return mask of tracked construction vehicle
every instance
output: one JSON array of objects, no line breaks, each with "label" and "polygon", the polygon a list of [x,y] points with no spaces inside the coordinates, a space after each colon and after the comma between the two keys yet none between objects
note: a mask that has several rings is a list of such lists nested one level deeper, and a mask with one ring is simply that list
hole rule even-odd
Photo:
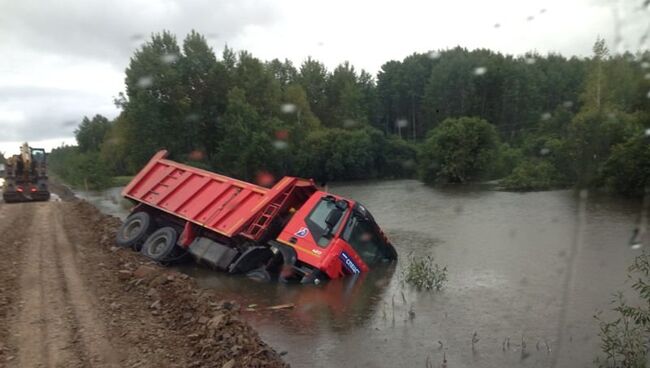
[{"label": "tracked construction vehicle", "polygon": [[47,156],[44,149],[31,147],[25,142],[20,149],[20,154],[11,156],[6,160],[4,169],[3,200],[8,203],[14,202],[33,201],[46,201],[50,199],[50,194],[48,186],[47,165]]},{"label": "tracked construction vehicle", "polygon": [[270,189],[164,159],[168,152],[160,150],[124,189],[122,195],[137,204],[118,231],[116,240],[119,245],[133,248],[159,262],[171,262],[184,256],[190,256],[200,263],[221,271],[244,274],[257,279],[313,283],[368,271],[375,264],[397,259],[396,251],[366,208],[358,202],[321,191],[316,186],[313,181],[294,177],[284,177]]}]

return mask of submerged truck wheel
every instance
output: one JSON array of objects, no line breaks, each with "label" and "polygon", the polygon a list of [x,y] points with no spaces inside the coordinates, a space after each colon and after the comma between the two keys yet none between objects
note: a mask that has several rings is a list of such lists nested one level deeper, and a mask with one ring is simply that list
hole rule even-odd
[{"label": "submerged truck wheel", "polygon": [[153,222],[150,215],[145,212],[137,212],[132,214],[131,214],[121,226],[118,231],[116,237],[116,242],[119,246],[126,247],[130,247],[136,250],[140,250],[141,245],[147,238],[153,229]]},{"label": "submerged truck wheel", "polygon": [[174,249],[177,241],[178,235],[175,229],[171,227],[164,227],[155,231],[154,233],[150,235],[142,246],[141,253],[147,257],[159,262],[169,261],[173,256]]}]

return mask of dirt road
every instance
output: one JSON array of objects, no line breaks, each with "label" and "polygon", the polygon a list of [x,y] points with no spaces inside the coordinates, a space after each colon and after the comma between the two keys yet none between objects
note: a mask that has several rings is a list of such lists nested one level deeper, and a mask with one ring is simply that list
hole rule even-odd
[{"label": "dirt road", "polygon": [[198,289],[189,277],[149,263],[136,253],[114,247],[112,235],[119,221],[101,214],[86,202],[76,201],[11,204],[0,203],[0,350],[0,367],[189,367],[285,366],[279,355],[263,343],[252,329],[237,317],[236,305],[218,300],[218,296]]}]

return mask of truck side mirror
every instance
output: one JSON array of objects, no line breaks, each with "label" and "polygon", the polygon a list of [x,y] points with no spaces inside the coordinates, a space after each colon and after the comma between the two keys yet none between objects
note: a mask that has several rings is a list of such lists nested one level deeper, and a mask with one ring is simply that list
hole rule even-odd
[{"label": "truck side mirror", "polygon": [[335,207],[328,215],[325,220],[325,222],[330,230],[331,231],[336,225],[340,220],[343,214],[343,211],[337,207]]}]

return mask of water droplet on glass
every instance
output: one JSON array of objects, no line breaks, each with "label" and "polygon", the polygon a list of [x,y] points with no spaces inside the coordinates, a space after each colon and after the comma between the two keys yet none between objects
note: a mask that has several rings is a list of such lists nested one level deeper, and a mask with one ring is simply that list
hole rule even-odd
[{"label": "water droplet on glass", "polygon": [[551,119],[552,115],[550,114],[552,113],[546,112],[541,115],[541,120],[546,121],[550,119]]},{"label": "water droplet on glass", "polygon": [[282,113],[289,114],[296,112],[297,108],[295,104],[290,103],[286,103],[281,105],[281,109]]},{"label": "water droplet on glass", "polygon": [[643,245],[639,242],[640,243],[636,243],[630,244],[630,248],[633,250],[637,250],[641,248],[642,246]]},{"label": "water droplet on glass", "polygon": [[347,128],[351,128],[357,126],[358,124],[355,120],[351,119],[345,119],[343,123],[343,127]]},{"label": "water droplet on glass", "polygon": [[547,11],[545,10],[547,9],[544,8],[540,9],[539,13],[542,14],[543,14]]},{"label": "water droplet on glass", "polygon": [[565,108],[569,108],[573,106],[573,102],[571,101],[565,101],[564,100],[563,105]]},{"label": "water droplet on glass", "polygon": [[478,67],[474,69],[474,74],[478,76],[484,75],[487,71],[487,68],[485,67]]},{"label": "water droplet on glass", "polygon": [[431,59],[438,59],[440,56],[440,52],[438,51],[431,51],[428,53],[428,57]]},{"label": "water droplet on glass", "polygon": [[202,161],[205,157],[205,153],[201,150],[193,150],[188,154],[188,158],[193,161]]},{"label": "water droplet on glass", "polygon": [[171,64],[175,63],[178,59],[180,57],[176,54],[172,53],[166,53],[168,54],[163,54],[161,57],[161,61],[166,64]]},{"label": "water droplet on glass", "polygon": [[541,155],[548,155],[546,154],[550,153],[550,149],[545,147],[541,149],[540,152]]},{"label": "water droplet on glass", "polygon": [[274,148],[278,149],[279,150],[283,150],[287,148],[288,146],[287,142],[280,140],[275,140],[273,143]]},{"label": "water droplet on glass", "polygon": [[649,90],[646,96],[648,97],[646,98],[650,98],[650,92]]},{"label": "water droplet on glass", "polygon": [[143,76],[139,78],[136,83],[137,87],[142,88],[147,88],[152,86],[153,82],[153,77],[149,76]]},{"label": "water droplet on glass", "polygon": [[641,67],[641,68],[645,69],[650,68],[650,62],[644,61],[640,63]]},{"label": "water droplet on glass", "polygon": [[135,33],[137,34],[133,34],[128,38],[132,41],[139,41],[145,38],[143,34]]},{"label": "water droplet on glass", "polygon": [[645,134],[646,136],[650,136],[650,128],[649,128],[645,130]]},{"label": "water droplet on glass", "polygon": [[536,60],[534,57],[527,57],[525,60],[526,64],[530,65],[535,64]]},{"label": "water droplet on glass", "polygon": [[529,16],[525,19],[528,21],[532,21],[534,20],[534,16],[530,15],[532,16]]},{"label": "water droplet on glass", "polygon": [[496,29],[500,28],[501,27],[500,23],[495,23],[493,27]]},{"label": "water droplet on glass", "polygon": [[281,140],[285,141],[288,140],[289,136],[289,134],[288,130],[283,129],[281,130],[277,130],[274,135],[277,140]]},{"label": "water droplet on glass", "polygon": [[261,186],[265,187],[269,187],[273,185],[273,183],[275,180],[274,176],[270,173],[266,171],[258,171],[256,175],[256,183]]},{"label": "water droplet on glass", "polygon": [[400,128],[404,128],[408,126],[408,120],[401,118],[403,119],[398,119],[395,124],[396,124],[396,127]]},{"label": "water droplet on glass", "polygon": [[316,44],[320,47],[322,47],[326,44],[322,41],[320,41]]},{"label": "water droplet on glass", "polygon": [[589,191],[587,190],[589,189],[583,189],[579,191],[579,196],[581,200],[586,200],[588,196]]},{"label": "water droplet on glass", "polygon": [[194,122],[198,121],[200,117],[199,115],[195,113],[190,113],[192,114],[188,114],[185,118],[185,121],[188,122]]}]

